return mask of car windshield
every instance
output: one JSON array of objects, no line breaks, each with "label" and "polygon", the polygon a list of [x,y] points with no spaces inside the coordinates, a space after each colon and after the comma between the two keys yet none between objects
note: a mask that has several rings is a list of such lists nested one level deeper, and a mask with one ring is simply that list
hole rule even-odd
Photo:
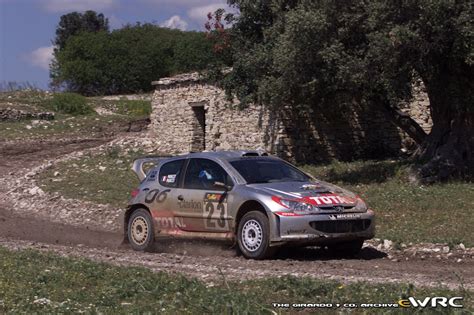
[{"label": "car windshield", "polygon": [[311,178],[296,168],[280,160],[266,159],[260,159],[247,158],[229,162],[242,176],[249,184],[294,181],[298,181],[305,182],[311,180]]}]

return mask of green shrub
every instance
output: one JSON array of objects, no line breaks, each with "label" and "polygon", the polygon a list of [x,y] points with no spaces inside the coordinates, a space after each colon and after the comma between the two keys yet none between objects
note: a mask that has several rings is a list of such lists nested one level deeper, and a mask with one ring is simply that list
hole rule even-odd
[{"label": "green shrub", "polygon": [[94,112],[91,106],[87,103],[87,99],[83,96],[75,93],[59,93],[54,95],[49,104],[52,110],[63,113],[74,115],[84,115],[89,114]]}]

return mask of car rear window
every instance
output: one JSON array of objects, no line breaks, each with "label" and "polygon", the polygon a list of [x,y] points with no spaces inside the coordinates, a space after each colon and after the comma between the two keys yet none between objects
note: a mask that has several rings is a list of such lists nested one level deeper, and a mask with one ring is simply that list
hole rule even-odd
[{"label": "car rear window", "polygon": [[281,182],[286,181],[307,181],[311,178],[301,171],[287,163],[279,160],[269,159],[259,159],[248,158],[232,161],[230,163],[242,176],[248,184],[261,183]]},{"label": "car rear window", "polygon": [[185,160],[181,158],[181,160],[172,161],[166,163],[161,166],[159,173],[159,181],[160,185],[167,187],[178,187],[180,177]]}]

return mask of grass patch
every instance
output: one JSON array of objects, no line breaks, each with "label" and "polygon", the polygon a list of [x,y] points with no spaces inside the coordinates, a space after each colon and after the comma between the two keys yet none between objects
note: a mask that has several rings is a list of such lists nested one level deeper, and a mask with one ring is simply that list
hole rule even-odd
[{"label": "grass patch", "polygon": [[5,140],[30,139],[44,139],[45,137],[60,136],[68,137],[75,136],[82,136],[86,135],[90,137],[94,137],[111,130],[116,130],[117,125],[129,123],[130,118],[125,116],[119,115],[100,116],[96,115],[78,116],[73,116],[62,114],[57,114],[54,120],[49,121],[41,120],[32,121],[27,120],[12,122],[2,122],[0,125],[0,133]]},{"label": "grass patch", "polygon": [[[105,151],[98,155],[86,155],[78,160],[63,162],[41,174],[39,178],[40,186],[43,190],[50,192],[58,192],[62,195],[68,198],[76,198],[98,203],[109,204],[118,207],[125,207],[130,196],[130,191],[138,185],[138,179],[131,169],[132,162],[136,158],[145,154],[139,149],[130,149],[125,151],[118,147],[109,147]],[[55,172],[59,172],[59,176],[54,176]]]},{"label": "grass patch", "polygon": [[134,117],[147,117],[152,113],[151,101],[141,100],[118,100],[115,104],[118,114],[130,115]]},{"label": "grass patch", "polygon": [[85,115],[94,113],[93,108],[87,103],[87,98],[83,96],[76,93],[58,93],[53,95],[52,99],[49,100],[49,107],[56,112],[68,114],[76,116],[79,115]]},{"label": "grass patch", "polygon": [[[111,126],[124,125],[135,120],[148,117],[151,112],[151,101],[139,100],[126,100],[112,101],[99,98],[86,98],[78,94],[70,93],[55,93],[34,90],[26,91],[0,92],[0,108],[12,108],[29,112],[56,111],[55,119],[50,121],[40,120],[28,120],[1,122],[0,127],[1,140],[38,139],[54,136],[74,136],[87,135],[94,137],[98,133],[111,130]],[[99,107],[109,110],[109,114],[103,116],[95,114],[95,108]],[[113,131],[118,131],[116,127]]]},{"label": "grass patch", "polygon": [[48,93],[44,91],[38,90],[23,90],[19,91],[0,92],[0,103],[14,104],[15,105],[20,104],[25,105],[42,107],[46,106],[48,102],[52,97],[52,93]]},{"label": "grass patch", "polygon": [[405,243],[432,242],[447,243],[451,245],[462,243],[468,246],[474,246],[474,235],[471,230],[474,225],[474,218],[471,213],[474,208],[474,184],[466,182],[453,182],[428,186],[421,186],[409,184],[406,178],[406,166],[403,162],[393,161],[359,161],[350,163],[336,162],[322,166],[304,166],[303,169],[318,178],[341,186],[358,193],[377,214],[377,237]]},{"label": "grass patch", "polygon": [[[163,273],[155,273],[143,268],[118,267],[82,259],[65,258],[30,250],[20,251],[10,251],[0,247],[0,313],[74,313],[78,312],[97,313],[133,313],[154,312],[170,314],[217,314],[268,313],[281,311],[272,307],[272,303],[396,303],[400,299],[409,296],[414,296],[421,299],[427,296],[463,296],[464,311],[473,310],[470,292],[462,290],[452,291],[442,288],[419,288],[409,285],[398,285],[392,284],[374,285],[363,283],[344,285],[334,281],[321,281],[307,278],[283,277],[241,282],[223,281],[213,286],[207,285],[203,282],[178,275],[170,275]],[[453,313],[453,309],[438,309],[429,309],[440,314]],[[380,310],[372,309],[368,313],[380,313]]]}]

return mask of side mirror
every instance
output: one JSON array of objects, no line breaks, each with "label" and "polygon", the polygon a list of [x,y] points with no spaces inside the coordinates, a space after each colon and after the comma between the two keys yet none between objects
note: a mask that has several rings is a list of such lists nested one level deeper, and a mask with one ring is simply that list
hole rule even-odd
[{"label": "side mirror", "polygon": [[226,191],[230,190],[231,188],[232,190],[232,186],[226,185],[226,184],[222,182],[217,181],[213,183],[213,187],[220,189],[224,189]]}]

